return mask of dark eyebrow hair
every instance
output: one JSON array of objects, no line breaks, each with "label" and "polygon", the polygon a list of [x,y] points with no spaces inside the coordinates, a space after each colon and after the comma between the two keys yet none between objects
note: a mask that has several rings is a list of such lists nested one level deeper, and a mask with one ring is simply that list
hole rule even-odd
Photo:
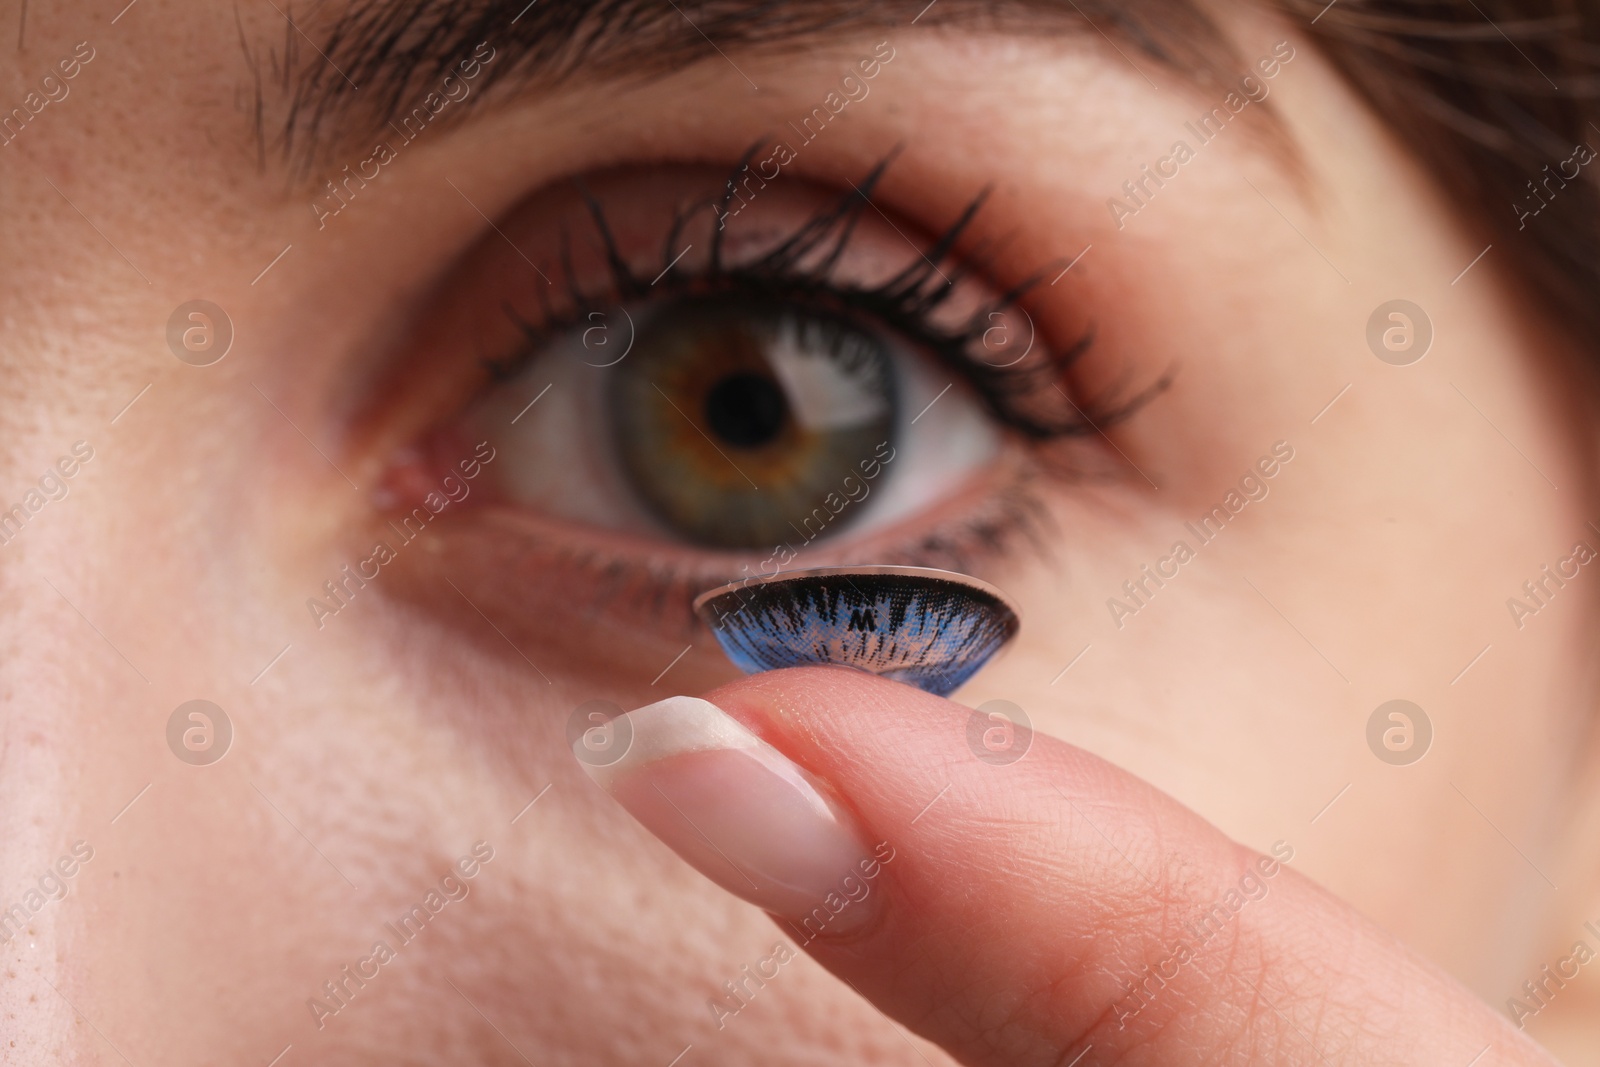
[{"label": "dark eyebrow hair", "polygon": [[[864,32],[909,33],[935,25],[998,33],[1102,34],[1143,74],[1130,52],[1192,83],[1221,85],[1238,75],[1234,51],[1215,24],[1190,0],[728,0],[347,0],[332,0],[298,17],[286,7],[282,49],[264,57],[240,36],[254,74],[256,138],[262,165],[277,153],[302,177],[333,149],[361,142],[409,111],[483,43],[494,49],[495,61],[484,66],[468,101],[477,101],[492,83],[546,88],[584,78],[646,81],[718,56],[737,67],[735,54],[756,49],[790,51]],[[282,132],[268,138],[267,114],[282,114]],[[275,86],[262,77],[262,58],[270,60]],[[275,88],[281,99],[269,108],[266,94]]]}]

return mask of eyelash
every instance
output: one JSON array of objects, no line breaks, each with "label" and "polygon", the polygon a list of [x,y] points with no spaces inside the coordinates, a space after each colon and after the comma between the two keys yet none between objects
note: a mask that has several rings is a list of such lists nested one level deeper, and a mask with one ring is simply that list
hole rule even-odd
[{"label": "eyelash", "polygon": [[893,152],[877,164],[853,190],[800,224],[774,248],[751,263],[730,268],[722,260],[722,228],[714,230],[709,264],[698,274],[684,273],[676,267],[678,238],[697,213],[712,207],[726,219],[737,179],[764,146],[751,146],[731,173],[720,201],[703,201],[677,213],[662,245],[661,258],[646,274],[636,270],[618,248],[602,204],[580,182],[576,183],[602,245],[610,275],[610,292],[598,295],[585,292],[572,267],[569,231],[562,229],[561,263],[567,309],[558,311],[546,288],[535,289],[542,310],[539,323],[529,323],[510,305],[504,309],[524,335],[524,344],[509,358],[485,361],[493,385],[511,380],[533,363],[548,344],[628,301],[698,295],[730,295],[824,308],[889,329],[962,378],[997,421],[1025,440],[1040,442],[1095,434],[1127,418],[1165,386],[1165,379],[1125,400],[1072,402],[1057,384],[1093,344],[1092,331],[1059,348],[1046,344],[1039,358],[1006,366],[988,363],[977,352],[995,316],[1020,308],[1020,300],[1046,277],[1048,266],[974,312],[959,330],[940,325],[936,317],[964,279],[989,273],[984,247],[945,270],[940,268],[983,207],[989,191],[980,192],[949,227],[897,273],[876,286],[864,287],[839,282],[833,272],[849,247],[858,219],[872,205],[869,196],[895,159]]}]

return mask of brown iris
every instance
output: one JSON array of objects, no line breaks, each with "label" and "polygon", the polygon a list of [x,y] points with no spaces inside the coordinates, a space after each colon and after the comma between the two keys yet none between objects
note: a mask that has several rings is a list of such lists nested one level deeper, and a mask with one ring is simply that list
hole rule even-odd
[{"label": "brown iris", "polygon": [[844,480],[894,436],[897,410],[892,360],[881,340],[837,315],[795,307],[716,297],[679,300],[660,309],[642,323],[631,355],[616,367],[609,400],[621,465],[655,515],[687,540],[721,548],[769,548],[782,541],[799,542],[805,519],[824,507],[831,533],[854,516],[840,507]]}]

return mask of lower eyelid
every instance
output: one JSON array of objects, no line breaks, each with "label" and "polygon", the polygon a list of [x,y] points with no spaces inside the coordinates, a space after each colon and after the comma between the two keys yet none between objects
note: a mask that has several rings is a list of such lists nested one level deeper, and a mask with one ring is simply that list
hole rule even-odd
[{"label": "lower eyelid", "polygon": [[[385,594],[413,602],[432,612],[464,596],[519,648],[569,649],[591,658],[616,652],[621,670],[637,666],[636,649],[640,642],[701,643],[714,652],[716,646],[692,614],[691,600],[704,590],[774,568],[773,553],[726,554],[645,544],[628,535],[586,530],[517,509],[480,503],[462,509],[428,532],[433,546],[385,586]],[[1045,523],[1044,491],[1048,474],[1027,453],[1015,452],[986,478],[975,479],[928,522],[857,537],[845,535],[802,545],[782,569],[877,563],[945,567],[983,576],[1009,564],[1014,554],[1038,540]],[[482,626],[482,618],[464,614],[462,627]],[[600,632],[610,635],[607,642],[594,641]]]}]

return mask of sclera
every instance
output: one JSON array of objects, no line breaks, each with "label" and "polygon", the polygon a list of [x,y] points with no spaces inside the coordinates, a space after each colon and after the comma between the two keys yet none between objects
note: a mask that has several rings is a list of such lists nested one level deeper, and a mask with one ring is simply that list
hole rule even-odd
[{"label": "sclera", "polygon": [[1021,624],[1017,609],[1001,591],[968,575],[931,568],[876,566],[815,569],[735,582],[703,593],[694,602],[695,612],[708,624],[732,663],[748,673],[805,665],[841,665],[900,681],[943,697],[958,688],[1016,634]]}]

